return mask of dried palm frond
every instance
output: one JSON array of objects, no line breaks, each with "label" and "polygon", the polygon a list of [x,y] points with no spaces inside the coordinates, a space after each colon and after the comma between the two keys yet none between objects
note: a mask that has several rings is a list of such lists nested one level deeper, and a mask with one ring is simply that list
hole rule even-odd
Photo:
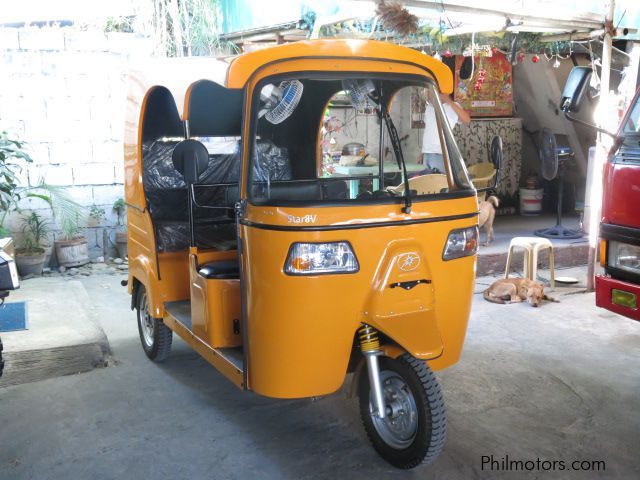
[{"label": "dried palm frond", "polygon": [[380,18],[385,28],[396,32],[403,37],[417,32],[418,28],[418,17],[412,14],[399,2],[391,0],[380,0],[377,6],[376,13]]}]

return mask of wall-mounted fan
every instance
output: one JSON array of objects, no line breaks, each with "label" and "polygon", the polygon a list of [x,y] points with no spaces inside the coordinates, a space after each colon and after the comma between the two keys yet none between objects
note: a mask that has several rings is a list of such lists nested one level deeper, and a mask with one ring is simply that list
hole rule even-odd
[{"label": "wall-mounted fan", "polygon": [[371,99],[370,95],[375,91],[375,86],[372,80],[361,80],[350,79],[342,81],[342,86],[345,91],[347,91],[350,97],[353,107],[358,110],[362,110],[374,106],[375,102]]},{"label": "wall-mounted fan", "polygon": [[265,85],[262,89],[260,95],[260,99],[262,103],[262,107],[258,114],[260,118],[264,116],[266,120],[273,124],[278,124],[290,117],[300,101],[303,91],[303,85],[299,80],[282,81],[278,86],[271,84]]},{"label": "wall-mounted fan", "polygon": [[567,228],[562,225],[562,209],[564,177],[566,166],[573,157],[573,153],[570,147],[558,147],[554,133],[547,128],[543,128],[540,132],[538,142],[538,152],[541,174],[545,180],[551,181],[557,178],[557,224],[553,227],[535,230],[535,235],[546,238],[555,239],[574,239],[582,237],[584,235],[582,231]]}]

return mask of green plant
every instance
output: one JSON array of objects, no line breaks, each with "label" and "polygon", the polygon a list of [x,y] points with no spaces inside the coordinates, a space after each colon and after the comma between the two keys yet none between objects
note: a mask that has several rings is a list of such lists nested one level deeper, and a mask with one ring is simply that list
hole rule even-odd
[{"label": "green plant", "polygon": [[21,162],[30,163],[34,160],[23,150],[23,143],[9,137],[5,130],[0,133],[0,208],[1,212],[0,219],[0,238],[7,236],[8,232],[5,227],[5,222],[9,213],[18,209],[18,203],[24,195],[20,191],[18,175],[22,170]]},{"label": "green plant", "polygon": [[126,210],[126,206],[125,202],[123,198],[119,198],[114,202],[113,206],[113,210],[117,215],[117,227],[124,227],[124,217]]},{"label": "green plant", "polygon": [[221,8],[220,0],[152,0],[153,8],[147,23],[151,30],[151,35],[161,54],[168,56],[209,56],[224,53],[229,54],[238,53],[238,48],[227,42],[221,41],[218,35],[220,21],[219,14]]},{"label": "green plant", "polygon": [[50,231],[49,227],[50,223],[35,212],[32,212],[28,215],[22,215],[21,229],[24,236],[23,241],[24,246],[22,248],[18,249],[19,253],[30,255],[42,253],[44,252],[43,246],[46,244],[47,237]]},{"label": "green plant", "polygon": [[62,240],[72,240],[81,236],[82,229],[80,225],[81,223],[81,216],[79,211],[76,211],[75,214],[66,215],[61,219],[60,223],[62,235]]},{"label": "green plant", "polygon": [[106,219],[106,213],[104,209],[99,207],[95,204],[90,207],[89,212],[89,217],[93,219],[96,223],[100,224],[99,223]]},{"label": "green plant", "polygon": [[24,150],[24,143],[11,138],[4,130],[0,134],[0,238],[8,235],[9,233],[5,226],[7,219],[12,212],[21,212],[20,201],[26,198],[37,198],[46,202],[51,209],[54,217],[59,218],[61,223],[68,221],[69,217],[78,217],[81,210],[81,206],[71,199],[64,188],[47,184],[43,180],[39,180],[35,185],[21,186],[18,176],[25,165],[33,162],[32,158]]}]

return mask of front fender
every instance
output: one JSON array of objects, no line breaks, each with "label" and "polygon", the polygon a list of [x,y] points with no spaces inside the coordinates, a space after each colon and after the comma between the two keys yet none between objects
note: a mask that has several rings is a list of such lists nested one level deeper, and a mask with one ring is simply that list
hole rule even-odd
[{"label": "front fender", "polygon": [[[443,351],[443,339],[435,316],[433,277],[427,261],[421,260],[416,267],[406,271],[399,267],[406,259],[407,255],[413,255],[418,259],[426,259],[420,243],[410,240],[398,240],[389,245],[376,272],[371,291],[366,303],[363,321],[376,328],[416,358],[427,360],[439,357]],[[412,286],[408,282],[413,282],[420,281]]]}]

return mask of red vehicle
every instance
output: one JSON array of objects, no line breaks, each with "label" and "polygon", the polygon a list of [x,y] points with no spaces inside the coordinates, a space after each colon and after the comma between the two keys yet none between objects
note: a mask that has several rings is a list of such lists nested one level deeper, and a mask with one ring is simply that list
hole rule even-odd
[{"label": "red vehicle", "polygon": [[605,274],[596,276],[596,304],[601,307],[640,321],[639,297],[640,299],[640,88],[635,97],[621,124],[616,140],[604,169],[602,220],[600,226],[600,262],[605,270]]},{"label": "red vehicle", "polygon": [[562,96],[560,106],[569,120],[591,127],[614,138],[614,143],[604,168],[603,177],[603,191],[602,220],[600,226],[600,262],[606,274],[596,276],[596,305],[640,321],[639,297],[640,293],[640,88],[638,89],[616,135],[577,118],[573,114],[579,111],[586,98],[592,72],[590,67],[579,66],[573,68],[567,80]]}]

